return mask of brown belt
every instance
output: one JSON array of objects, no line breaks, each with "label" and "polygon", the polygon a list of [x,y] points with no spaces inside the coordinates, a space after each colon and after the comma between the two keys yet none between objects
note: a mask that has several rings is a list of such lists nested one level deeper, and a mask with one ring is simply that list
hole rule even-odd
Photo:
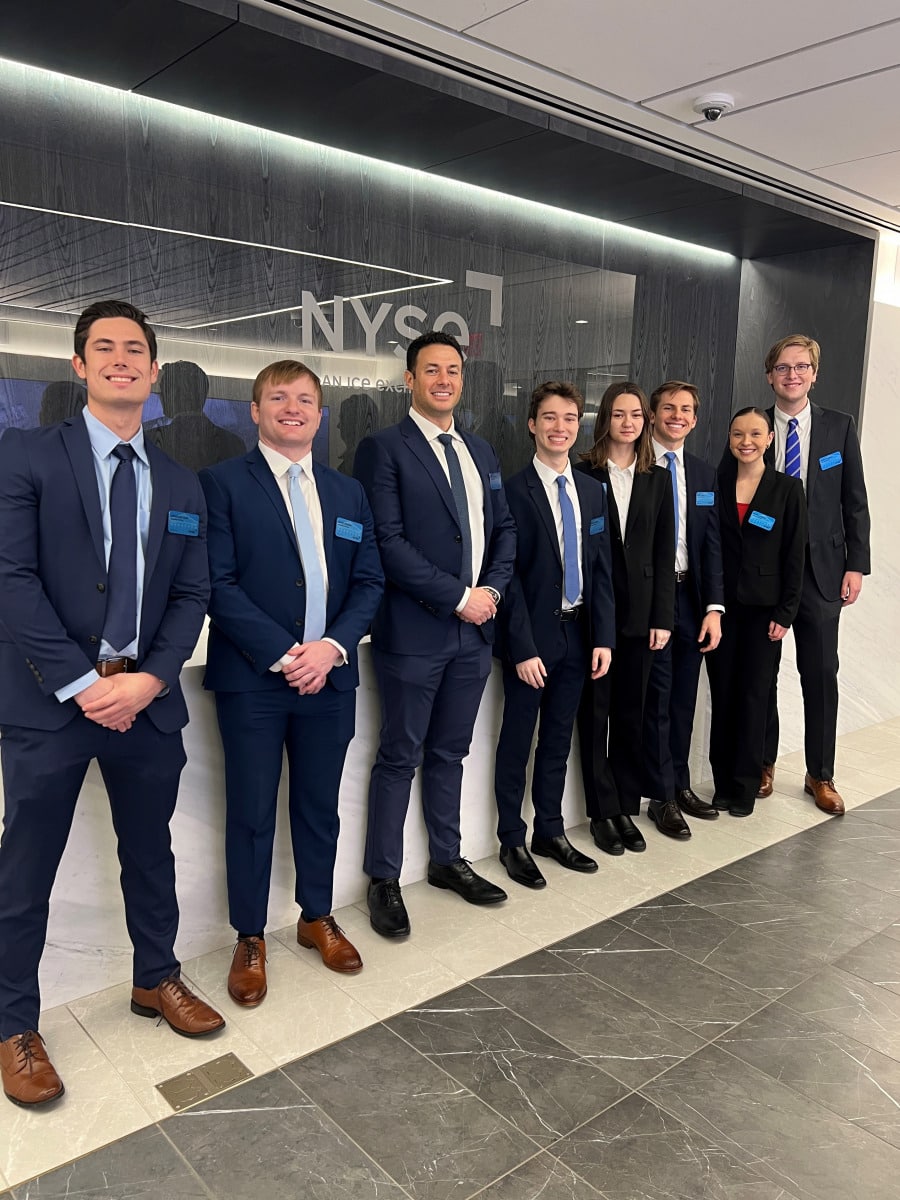
[{"label": "brown belt", "polygon": [[95,664],[95,668],[99,676],[106,677],[123,673],[131,673],[137,670],[136,660],[128,657],[120,657],[99,661]]}]

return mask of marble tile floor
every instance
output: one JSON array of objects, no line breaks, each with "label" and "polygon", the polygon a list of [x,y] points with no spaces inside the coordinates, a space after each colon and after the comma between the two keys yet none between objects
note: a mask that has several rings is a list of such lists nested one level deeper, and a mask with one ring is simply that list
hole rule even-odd
[{"label": "marble tile floor", "polygon": [[[341,1198],[608,1200],[828,1200],[849,1195],[896,1197],[900,1147],[900,719],[841,739],[839,780],[851,811],[842,821],[825,818],[802,793],[802,776],[790,758],[780,761],[776,794],[750,819],[695,823],[692,842],[676,845],[650,831],[647,853],[602,860],[598,874],[581,878],[546,864],[548,888],[536,894],[509,883],[510,901],[494,909],[475,909],[421,882],[404,889],[414,925],[413,937],[394,945],[372,933],[363,904],[337,914],[367,964],[361,975],[340,979],[296,943],[293,926],[269,936],[270,992],[258,1010],[238,1010],[224,993],[230,946],[185,963],[185,977],[228,1016],[228,1029],[212,1040],[189,1041],[128,1014],[128,987],[121,984],[44,1013],[41,1026],[68,1089],[63,1102],[40,1113],[0,1103],[0,1194],[16,1200],[69,1196],[129,1200]],[[173,1116],[155,1084],[230,1050],[254,1073],[253,1080]],[[506,874],[493,858],[475,867],[501,884]],[[583,826],[569,836],[590,852],[589,831]]]}]

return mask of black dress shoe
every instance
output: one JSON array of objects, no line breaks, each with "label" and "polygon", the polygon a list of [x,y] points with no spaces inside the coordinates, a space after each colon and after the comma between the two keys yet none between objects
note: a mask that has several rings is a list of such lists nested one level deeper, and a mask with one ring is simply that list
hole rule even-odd
[{"label": "black dress shoe", "polygon": [[527,849],[523,845],[513,847],[501,846],[499,854],[500,861],[506,869],[508,874],[512,880],[524,886],[535,889],[546,887],[546,881]]},{"label": "black dress shoe", "polygon": [[625,848],[617,826],[611,818],[595,818],[590,821],[590,828],[593,839],[598,848],[608,854],[615,856],[623,855]]},{"label": "black dress shoe", "polygon": [[535,835],[532,839],[531,846],[532,853],[542,856],[552,858],[562,866],[571,870],[583,873],[592,873],[598,871],[598,864],[592,859],[578,851],[570,842],[566,836],[562,835],[551,838],[541,838]]},{"label": "black dress shoe", "polygon": [[691,788],[676,791],[675,800],[681,811],[693,817],[708,820],[718,819],[718,812],[714,805],[708,803],[696,795]]},{"label": "black dress shoe", "polygon": [[753,814],[755,805],[755,798],[748,800],[735,800],[731,801],[729,809],[731,817],[745,817]]},{"label": "black dress shoe", "polygon": [[476,874],[467,860],[461,859],[449,864],[437,864],[429,861],[427,880],[433,886],[454,891],[469,903],[477,905],[488,905],[505,901],[508,897],[503,890]]},{"label": "black dress shoe", "polygon": [[672,800],[662,804],[652,801],[648,807],[648,817],[663,835],[680,840],[688,840],[691,836],[691,830],[683,817],[676,801]]},{"label": "black dress shoe", "polygon": [[731,804],[731,800],[721,796],[714,794],[712,802],[714,807],[718,811],[729,811]]},{"label": "black dress shoe", "polygon": [[374,879],[369,882],[367,893],[367,902],[370,914],[370,923],[373,929],[384,937],[404,937],[410,933],[410,924],[408,914],[402,898],[399,880],[395,878],[388,879]]},{"label": "black dress shoe", "polygon": [[626,849],[635,852],[643,852],[646,848],[646,843],[641,833],[634,823],[630,815],[619,813],[613,820],[618,830],[620,838]]}]

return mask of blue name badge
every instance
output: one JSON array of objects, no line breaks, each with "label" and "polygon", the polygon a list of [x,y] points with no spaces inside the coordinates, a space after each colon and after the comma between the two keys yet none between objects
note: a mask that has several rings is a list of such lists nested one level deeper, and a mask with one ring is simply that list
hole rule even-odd
[{"label": "blue name badge", "polygon": [[199,514],[170,510],[168,514],[168,532],[174,534],[193,537],[199,536],[200,528]]},{"label": "blue name badge", "polygon": [[605,532],[605,517],[602,515],[591,519],[589,533],[592,535]]},{"label": "blue name badge", "polygon": [[753,509],[748,519],[748,523],[761,529],[769,532],[774,526],[776,518]]},{"label": "blue name badge", "polygon": [[696,494],[695,501],[696,505],[702,507],[712,507],[715,503],[715,493],[713,492],[698,491]]},{"label": "blue name badge", "polygon": [[502,489],[502,480],[500,472],[491,472],[489,475],[489,481],[490,489],[493,490],[498,491]]},{"label": "blue name badge", "polygon": [[335,526],[335,535],[339,538],[359,543],[362,539],[363,529],[363,524],[344,518],[337,518]]},{"label": "blue name badge", "polygon": [[822,471],[828,470],[842,463],[842,455],[838,450],[832,453],[819,459],[819,466]]}]

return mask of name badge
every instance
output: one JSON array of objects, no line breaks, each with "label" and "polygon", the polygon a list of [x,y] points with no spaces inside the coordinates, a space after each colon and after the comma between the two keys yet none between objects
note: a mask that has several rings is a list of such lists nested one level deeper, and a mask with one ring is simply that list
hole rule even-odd
[{"label": "name badge", "polygon": [[363,527],[361,523],[344,518],[337,518],[335,526],[335,535],[339,538],[359,543],[362,541]]},{"label": "name badge", "polygon": [[696,505],[702,507],[711,507],[715,505],[715,493],[713,492],[698,491],[696,494],[695,501]]},{"label": "name badge", "polygon": [[502,480],[500,472],[491,472],[489,475],[489,485],[491,490],[498,491],[502,489]]},{"label": "name badge", "polygon": [[838,450],[832,453],[819,459],[819,466],[822,471],[828,470],[842,463],[842,455]]},{"label": "name badge", "polygon": [[591,519],[589,533],[592,535],[605,532],[605,517],[602,515]]},{"label": "name badge", "polygon": [[776,518],[753,509],[748,519],[748,523],[765,531],[770,531],[774,526]]},{"label": "name badge", "polygon": [[170,510],[168,514],[168,532],[174,534],[193,537],[199,536],[200,528],[199,514]]}]

